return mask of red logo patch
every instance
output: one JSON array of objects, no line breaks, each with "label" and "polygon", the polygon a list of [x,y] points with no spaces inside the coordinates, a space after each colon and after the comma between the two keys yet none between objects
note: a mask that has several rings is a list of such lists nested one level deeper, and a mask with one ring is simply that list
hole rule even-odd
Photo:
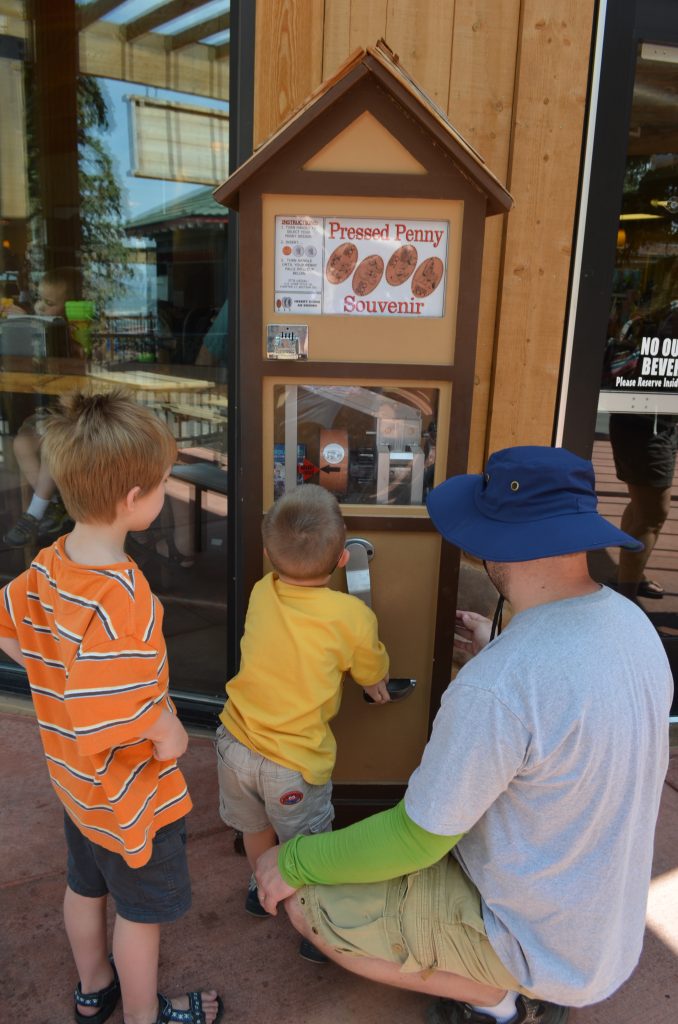
[{"label": "red logo patch", "polygon": [[302,801],[304,797],[303,793],[299,791],[288,791],[279,798],[279,802],[284,806],[288,806],[296,804]]}]

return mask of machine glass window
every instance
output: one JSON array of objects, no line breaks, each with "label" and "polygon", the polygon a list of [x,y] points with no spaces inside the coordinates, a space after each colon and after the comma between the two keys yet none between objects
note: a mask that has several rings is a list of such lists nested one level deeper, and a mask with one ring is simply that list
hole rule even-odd
[{"label": "machine glass window", "polygon": [[433,484],[436,449],[436,423],[438,411],[438,390],[433,388],[386,385],[371,387],[340,384],[281,384],[274,387],[274,427],[273,464],[274,498],[295,487],[313,484],[322,486],[334,493],[340,502],[350,504],[387,505],[421,505]]}]

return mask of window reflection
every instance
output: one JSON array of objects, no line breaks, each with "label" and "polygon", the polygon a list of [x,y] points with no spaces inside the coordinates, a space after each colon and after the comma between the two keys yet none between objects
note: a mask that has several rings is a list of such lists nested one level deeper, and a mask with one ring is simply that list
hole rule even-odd
[{"label": "window reflection", "polygon": [[228,343],[226,277],[228,213],[212,199],[212,190],[228,173],[228,1],[213,0],[176,19],[176,4],[139,0],[113,5],[57,0],[29,5],[5,0],[6,45],[0,58],[0,85],[7,100],[0,112],[2,140],[12,139],[0,170],[0,217],[3,232],[0,264],[0,573],[5,581],[22,570],[36,549],[70,528],[68,515],[40,458],[40,440],[47,412],[63,392],[92,383],[103,389],[123,384],[168,423],[178,441],[180,466],[170,479],[164,511],[147,532],[130,537],[129,549],[162,599],[175,689],[212,694],[222,692],[225,658],[228,381],[226,371]]},{"label": "window reflection", "polygon": [[677,510],[675,474],[678,439],[678,131],[675,112],[678,95],[678,50],[642,45],[638,54],[624,187],[616,243],[616,258],[600,396],[594,458],[601,511],[646,545],[642,552],[621,552],[618,563],[600,564],[599,577],[642,606],[665,638],[678,636],[678,578],[675,567]]}]

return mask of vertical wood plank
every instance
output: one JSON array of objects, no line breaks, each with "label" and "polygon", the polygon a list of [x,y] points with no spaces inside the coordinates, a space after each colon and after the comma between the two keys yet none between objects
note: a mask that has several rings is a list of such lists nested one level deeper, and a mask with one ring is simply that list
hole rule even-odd
[{"label": "vertical wood plank", "polygon": [[325,17],[323,47],[323,60],[322,77],[324,81],[333,75],[351,53],[350,42],[351,0],[327,0],[325,7]]},{"label": "vertical wood plank", "polygon": [[521,0],[456,0],[454,31],[447,111],[453,124],[479,153],[491,171],[504,182],[507,173],[511,132],[516,58]]},{"label": "vertical wood plank", "polygon": [[[453,44],[449,90],[448,113],[451,122],[477,150],[489,168],[502,182],[506,182],[510,149],[517,45],[520,19],[520,0],[456,0]],[[469,471],[478,471],[484,464],[493,364],[496,314],[505,217],[495,216],[486,221],[476,360],[475,382],[469,453]]]},{"label": "vertical wood plank", "polygon": [[512,444],[550,443],[552,437],[565,314],[586,95],[594,0],[525,0],[520,41],[512,153],[508,184],[517,204],[508,218],[489,436],[490,451]]},{"label": "vertical wood plank", "polygon": [[323,79],[331,77],[354,50],[363,47],[374,46],[378,40],[386,35],[386,22],[387,0],[327,0],[325,7],[325,26]]},{"label": "vertical wood plank", "polygon": [[442,3],[438,0],[388,0],[385,37],[388,44],[417,83],[443,110],[447,109],[455,11],[455,0],[446,0]]},{"label": "vertical wood plank", "polygon": [[254,129],[254,148],[263,143],[292,113],[322,81],[322,70],[324,18],[324,0],[257,0],[256,15]]}]

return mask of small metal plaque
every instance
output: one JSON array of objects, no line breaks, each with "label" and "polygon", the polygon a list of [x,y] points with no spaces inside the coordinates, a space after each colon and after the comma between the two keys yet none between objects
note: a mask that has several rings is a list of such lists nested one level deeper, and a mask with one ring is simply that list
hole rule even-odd
[{"label": "small metal plaque", "polygon": [[308,358],[308,325],[276,324],[267,324],[266,354],[268,359],[284,360],[299,360]]}]

